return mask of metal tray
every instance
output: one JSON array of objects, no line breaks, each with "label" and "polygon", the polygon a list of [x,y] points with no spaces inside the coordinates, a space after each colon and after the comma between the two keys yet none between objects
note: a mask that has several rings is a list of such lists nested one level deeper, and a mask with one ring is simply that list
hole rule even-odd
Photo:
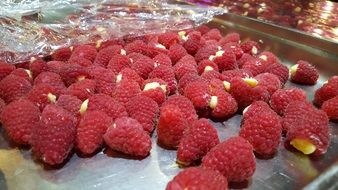
[{"label": "metal tray", "polygon": [[[55,190],[93,190],[97,189],[104,190],[109,189],[134,190],[149,190],[165,189],[167,182],[173,178],[180,170],[175,163],[176,151],[163,149],[156,144],[156,133],[153,134],[153,146],[150,154],[146,159],[140,160],[124,156],[110,150],[105,150],[90,158],[80,157],[74,153],[61,168],[49,168],[32,160],[30,149],[18,149],[9,144],[2,129],[0,129],[0,190]],[[243,40],[250,38],[260,42],[263,49],[271,51],[278,55],[285,64],[289,65],[300,59],[310,60],[319,69],[321,74],[319,82],[314,86],[300,86],[288,82],[286,86],[295,86],[308,91],[308,99],[312,101],[314,90],[320,87],[327,78],[338,73],[338,45],[321,41],[306,35],[258,21],[230,14],[226,14],[216,18],[209,23],[210,26],[220,28],[224,33],[235,31],[241,34]],[[282,143],[277,154],[271,159],[257,159],[257,169],[252,179],[245,184],[231,184],[231,188],[264,189],[338,189],[338,124],[330,123],[331,133],[331,144],[327,152],[324,156],[317,158],[305,156],[297,152],[291,152],[285,149]],[[219,133],[220,139],[223,140],[238,133],[241,119],[241,115],[238,114],[226,121],[214,123]]]}]

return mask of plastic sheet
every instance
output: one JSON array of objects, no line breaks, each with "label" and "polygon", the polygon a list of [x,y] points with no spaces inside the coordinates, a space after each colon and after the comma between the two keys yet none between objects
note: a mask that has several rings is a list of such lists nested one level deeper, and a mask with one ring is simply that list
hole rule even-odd
[{"label": "plastic sheet", "polygon": [[42,56],[50,54],[56,49],[60,47],[81,43],[88,43],[117,38],[127,35],[135,36],[145,34],[154,33],[158,33],[169,30],[180,30],[190,28],[208,22],[215,15],[222,14],[227,11],[221,8],[213,7],[199,7],[174,3],[169,1],[153,0],[149,1],[145,0],[97,0],[93,1],[87,0],[8,0],[0,2],[0,59],[9,63],[17,63],[29,60],[30,57],[38,55]]}]

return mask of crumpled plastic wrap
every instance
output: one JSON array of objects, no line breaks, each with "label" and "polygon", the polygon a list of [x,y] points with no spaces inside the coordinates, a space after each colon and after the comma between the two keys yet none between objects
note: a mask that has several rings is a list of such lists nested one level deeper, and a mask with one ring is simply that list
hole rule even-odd
[{"label": "crumpled plastic wrap", "polygon": [[49,54],[60,47],[68,46],[81,43],[88,43],[117,38],[128,35],[135,36],[152,33],[158,33],[170,30],[181,30],[190,28],[208,22],[215,16],[227,12],[225,8],[209,7],[199,7],[170,1],[152,0],[48,0],[6,0],[0,2],[0,60],[10,63],[17,63],[29,60],[31,56],[39,55],[44,56]]}]

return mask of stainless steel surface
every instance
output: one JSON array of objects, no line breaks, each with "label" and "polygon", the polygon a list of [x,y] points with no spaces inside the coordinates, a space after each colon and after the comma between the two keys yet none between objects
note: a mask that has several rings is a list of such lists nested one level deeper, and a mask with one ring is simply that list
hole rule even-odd
[{"label": "stainless steel surface", "polygon": [[[153,134],[153,144],[151,155],[142,160],[135,159],[121,155],[110,150],[105,150],[92,157],[84,158],[74,153],[62,167],[56,169],[44,167],[41,163],[33,161],[30,150],[24,149],[18,149],[8,144],[4,132],[0,128],[0,190],[21,190],[52,190],[56,189],[67,190],[93,190],[97,189],[104,190],[109,189],[134,190],[150,190],[165,189],[166,183],[174,177],[180,170],[175,163],[176,151],[163,149],[156,144],[156,133]],[[309,184],[305,189],[328,189],[337,187],[338,147],[338,124],[330,123],[331,133],[331,145],[327,152],[324,156],[316,158],[305,156],[297,152],[289,152],[281,143],[278,153],[271,159],[257,159],[257,168],[253,177],[249,182],[246,188],[259,190],[266,189],[300,189]],[[303,86],[287,83],[287,86],[297,86],[307,91],[309,100],[313,100],[313,93],[315,89],[319,88],[328,77],[338,73],[338,64],[337,55],[330,53],[319,53],[315,48],[306,48],[301,44],[289,40],[299,34],[290,34],[289,39],[281,38],[270,33],[261,32],[259,27],[255,28],[251,25],[244,25],[247,21],[238,22],[233,17],[225,15],[214,20],[209,25],[220,28],[225,32],[236,31],[242,35],[243,39],[249,38],[262,41],[261,47],[277,54],[285,64],[289,65],[299,59],[309,60],[319,68],[321,75],[319,82],[314,86]],[[238,114],[226,121],[214,123],[219,133],[219,138],[223,140],[238,133],[241,119],[241,115]],[[270,31],[277,30],[272,25]],[[332,48],[338,49],[336,45]]]}]

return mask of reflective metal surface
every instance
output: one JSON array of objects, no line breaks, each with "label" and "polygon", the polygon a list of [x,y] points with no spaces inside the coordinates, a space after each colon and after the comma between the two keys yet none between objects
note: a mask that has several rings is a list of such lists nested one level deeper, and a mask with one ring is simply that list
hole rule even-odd
[{"label": "reflective metal surface", "polygon": [[[33,161],[30,150],[24,149],[18,149],[8,144],[4,133],[1,128],[0,143],[0,190],[46,190],[60,189],[65,190],[93,190],[97,189],[104,190],[109,189],[134,190],[150,190],[165,189],[167,182],[173,178],[180,170],[175,163],[176,151],[163,149],[156,144],[156,134],[153,134],[153,144],[151,155],[144,159],[140,160],[124,156],[110,150],[105,150],[90,158],[79,157],[75,152],[61,168],[48,168],[37,162]],[[338,177],[338,124],[330,123],[331,133],[331,144],[325,156],[315,158],[303,155],[297,152],[287,151],[281,143],[278,153],[271,159],[257,159],[257,169],[252,179],[246,184],[231,184],[231,188],[243,188],[259,190],[266,189],[298,189],[305,188],[310,190],[317,189],[337,189]],[[313,93],[328,77],[338,73],[338,64],[337,55],[300,44],[290,39],[297,38],[297,34],[291,34],[288,39],[282,38],[272,33],[265,33],[258,27],[252,27],[257,25],[244,25],[247,21],[238,22],[230,16],[225,15],[211,22],[210,26],[221,28],[225,32],[236,31],[240,33],[243,41],[249,37],[260,42],[263,49],[269,50],[277,54],[285,64],[289,65],[299,59],[309,60],[319,68],[321,75],[319,82],[314,86],[303,86],[287,83],[287,86],[296,86],[307,91],[309,100],[313,100]],[[226,121],[214,123],[219,133],[219,138],[223,140],[238,134],[241,118],[239,114]],[[277,30],[272,25],[270,31]],[[268,30],[270,26],[265,26]]]}]

